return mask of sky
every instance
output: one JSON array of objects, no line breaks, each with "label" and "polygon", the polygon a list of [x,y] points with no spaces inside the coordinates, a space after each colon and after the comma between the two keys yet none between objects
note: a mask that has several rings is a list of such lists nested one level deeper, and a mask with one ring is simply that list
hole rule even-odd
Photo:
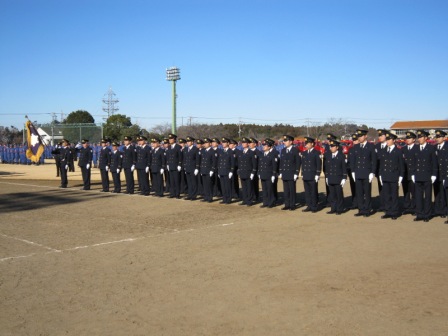
[{"label": "sky", "polygon": [[165,80],[167,67],[178,66],[182,77],[177,83],[177,125],[196,123],[251,123],[264,124],[285,123],[295,125],[315,124],[338,120],[376,127],[388,127],[396,120],[448,119],[448,1],[420,0],[174,0],[167,1],[111,0],[0,0],[0,126],[15,126],[22,129],[26,114],[31,120],[40,123],[51,122],[53,112],[58,120],[79,109],[90,111],[98,123],[105,119],[102,100],[110,87],[117,94],[119,111],[144,128],[171,122],[172,104],[172,83]]}]

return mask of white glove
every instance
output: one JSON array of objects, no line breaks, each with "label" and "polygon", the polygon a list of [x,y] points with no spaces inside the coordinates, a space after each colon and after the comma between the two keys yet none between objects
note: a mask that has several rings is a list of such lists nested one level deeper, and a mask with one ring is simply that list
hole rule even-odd
[{"label": "white glove", "polygon": [[109,166],[106,166],[105,169],[107,171],[109,171]]},{"label": "white glove", "polygon": [[181,169],[181,166],[177,166],[177,169],[180,173]]},{"label": "white glove", "polygon": [[298,175],[297,174],[294,174],[293,178],[294,176],[294,180],[295,182],[298,178]]},{"label": "white glove", "polygon": [[[383,177],[379,176],[379,180],[382,187],[383,185],[382,178]],[[370,177],[369,176],[369,178],[370,178]]]},{"label": "white glove", "polygon": [[436,176],[431,176],[431,180],[432,184],[436,181]]},{"label": "white glove", "polygon": [[90,164],[87,164],[86,167],[86,169],[90,169]]},{"label": "white glove", "polygon": [[229,175],[229,179],[232,178],[233,174],[234,173],[230,172],[229,173],[228,177]]},{"label": "white glove", "polygon": [[200,170],[196,169],[194,171],[194,175],[197,176],[197,175],[199,171]]},{"label": "white glove", "polygon": [[135,169],[135,165],[132,165],[131,167],[131,171],[132,173]]},{"label": "white glove", "polygon": [[278,178],[281,179],[282,178],[282,174],[279,174]]},{"label": "white glove", "polygon": [[413,175],[412,174],[411,179],[413,182],[414,184],[415,182],[415,175]]},{"label": "white glove", "polygon": [[217,175],[219,179],[220,179],[220,175]]},{"label": "white glove", "polygon": [[258,178],[261,179],[261,175],[258,175]]},{"label": "white glove", "polygon": [[319,177],[317,174],[315,177],[315,182],[317,183],[319,179]]},{"label": "white glove", "polygon": [[443,180],[443,185],[445,185],[445,180]]},{"label": "white glove", "polygon": [[351,173],[353,180],[355,180],[355,173],[353,172]]},{"label": "white glove", "polygon": [[116,171],[118,175],[120,173],[120,169],[118,169]]},{"label": "white glove", "polygon": [[145,170],[146,173],[150,172],[149,171],[149,167],[146,167]]},{"label": "white glove", "polygon": [[344,186],[346,182],[346,179],[342,179],[341,181],[341,185],[340,183],[341,187],[345,187]]},{"label": "white glove", "polygon": [[170,169],[168,164],[167,167],[168,172]]},{"label": "white glove", "polygon": [[275,179],[275,176],[272,176],[271,178],[271,182],[274,183]]},{"label": "white glove", "polygon": [[209,173],[210,177],[212,177],[214,173],[213,171],[209,171],[211,172]]},{"label": "white glove", "polygon": [[326,178],[325,180],[327,187],[329,185],[328,180],[328,178]]},{"label": "white glove", "polygon": [[253,172],[251,175],[250,173],[250,180],[253,180],[254,176]]},{"label": "white glove", "polygon": [[65,165],[65,170],[69,169],[68,168],[68,165]]},{"label": "white glove", "polygon": [[402,186],[401,185],[403,178],[402,176],[399,176],[398,182],[398,186]]},{"label": "white glove", "polygon": [[163,174],[164,173],[164,169],[162,167],[160,170],[160,174]]},{"label": "white glove", "polygon": [[371,173],[369,175],[369,183],[371,183],[374,177],[374,175],[375,174]]}]

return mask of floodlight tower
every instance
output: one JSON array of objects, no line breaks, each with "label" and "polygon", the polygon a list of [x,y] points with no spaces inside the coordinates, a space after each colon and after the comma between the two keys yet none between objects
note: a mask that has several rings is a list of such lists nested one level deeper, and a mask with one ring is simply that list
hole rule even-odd
[{"label": "floodlight tower", "polygon": [[166,69],[166,80],[171,81],[172,81],[172,99],[173,103],[172,112],[172,128],[171,126],[172,133],[176,134],[176,101],[177,97],[176,92],[176,81],[181,79],[180,78],[180,69],[176,67],[171,67]]}]

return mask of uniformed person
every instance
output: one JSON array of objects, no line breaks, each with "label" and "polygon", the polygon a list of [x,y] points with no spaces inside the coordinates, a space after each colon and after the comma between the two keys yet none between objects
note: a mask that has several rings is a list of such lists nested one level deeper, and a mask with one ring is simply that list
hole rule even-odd
[{"label": "uniformed person", "polygon": [[[220,175],[216,174],[212,176],[213,190],[213,196],[217,197],[221,197],[222,195],[222,190],[220,181],[219,176]],[[211,147],[214,152],[215,150],[216,155],[218,155],[219,151],[220,140],[216,137],[214,138],[212,138]]]},{"label": "uniformed person", "polygon": [[83,188],[80,189],[82,190],[90,190],[91,184],[91,171],[93,156],[93,151],[91,147],[89,145],[89,140],[87,139],[82,139],[81,144],[82,142],[82,147],[80,150],[80,156],[78,161],[78,165],[81,169],[83,182]]},{"label": "uniformed person", "polygon": [[356,192],[358,203],[358,213],[354,215],[368,217],[372,214],[371,189],[371,184],[375,174],[377,162],[377,158],[374,144],[367,141],[368,130],[358,129],[357,132],[359,143],[352,148],[353,154],[350,158],[350,165],[352,177],[354,178],[356,185]]},{"label": "uniformed person", "polygon": [[187,140],[183,138],[179,138],[177,141],[179,145],[181,148],[182,156],[182,160],[180,174],[180,194],[183,194],[188,195],[188,183],[185,171],[184,162],[186,154],[187,146]]},{"label": "uniformed person", "polygon": [[180,199],[181,188],[180,187],[180,175],[182,167],[182,149],[180,145],[176,143],[177,135],[173,134],[169,134],[168,138],[170,143],[166,152],[166,165],[169,172],[170,184],[170,193],[169,198],[175,198]]},{"label": "uniformed person", "polygon": [[315,143],[315,139],[310,137],[305,137],[305,146],[306,150],[302,154],[302,176],[304,185],[306,202],[307,207],[301,211],[306,212],[310,211],[314,213],[319,210],[318,205],[318,182],[320,177],[322,166],[322,161],[320,156],[320,152],[314,149]]},{"label": "uniformed person", "polygon": [[379,174],[378,179],[382,186],[383,199],[385,207],[385,214],[380,218],[384,219],[389,218],[396,220],[401,214],[399,204],[398,191],[404,176],[404,160],[402,151],[395,145],[396,135],[389,132],[385,134],[387,148],[380,154],[379,167]]},{"label": "uniformed person", "polygon": [[334,214],[339,215],[344,212],[344,199],[343,190],[347,177],[347,173],[346,162],[344,154],[339,151],[340,143],[336,140],[330,139],[328,144],[330,149],[324,153],[323,168],[325,176],[325,180],[326,184],[329,188],[329,201],[331,209],[327,214]]},{"label": "uniformed person", "polygon": [[445,138],[447,133],[442,130],[435,130],[436,146],[436,151],[438,166],[438,173],[436,182],[434,182],[434,195],[435,199],[434,206],[434,212],[435,216],[439,216],[446,219],[446,199],[443,180],[445,179],[443,174],[445,170],[443,166],[447,164],[448,160],[448,146],[445,142]]},{"label": "uniformed person", "polygon": [[109,177],[108,173],[110,166],[110,159],[111,151],[109,147],[108,148],[109,143],[109,139],[103,138],[101,141],[101,146],[102,146],[99,157],[99,166],[101,177],[102,184],[102,188],[101,192],[109,192]]},{"label": "uniformed person", "polygon": [[295,147],[293,145],[294,138],[289,135],[284,135],[283,138],[284,147],[281,152],[280,156],[279,169],[279,178],[281,178],[283,182],[284,196],[284,206],[281,210],[288,210],[293,211],[296,207],[296,181],[297,181],[301,165],[301,158],[298,149]]},{"label": "uniformed person", "polygon": [[424,130],[417,130],[418,146],[414,156],[414,169],[412,175],[412,179],[415,183],[416,218],[414,218],[414,221],[421,221],[428,222],[432,216],[431,198],[432,194],[432,185],[436,180],[438,171],[436,149],[427,143],[427,139],[430,134]]},{"label": "uniformed person", "polygon": [[152,148],[151,153],[151,157],[150,161],[151,163],[150,170],[152,174],[152,187],[154,192],[154,196],[159,197],[163,197],[164,195],[163,181],[164,167],[166,165],[165,160],[165,154],[164,150],[160,146],[160,140],[157,138],[152,138],[151,141]]},{"label": "uniformed person", "polygon": [[255,152],[250,150],[249,147],[250,139],[244,136],[241,141],[242,145],[242,150],[236,151],[236,163],[237,175],[241,179],[242,195],[242,201],[240,205],[252,206],[254,202],[255,198],[253,188],[253,180],[257,172],[257,158]]},{"label": "uniformed person", "polygon": [[135,185],[134,174],[135,166],[137,159],[136,149],[132,142],[132,137],[128,136],[124,136],[123,158],[122,167],[123,167],[126,183],[126,190],[125,194],[134,194],[134,189]]},{"label": "uniformed person", "polygon": [[69,148],[71,153],[69,165],[69,172],[75,172],[74,160],[75,161],[77,161],[77,151],[74,144],[70,144]]},{"label": "uniformed person", "polygon": [[229,149],[233,151],[235,159],[235,168],[234,173],[231,179],[232,189],[232,198],[239,200],[240,196],[238,172],[238,163],[237,159],[236,159],[239,154],[240,150],[238,148],[237,150],[238,143],[235,139],[230,139],[229,145]]},{"label": "uniformed person", "polygon": [[170,185],[169,172],[166,165],[166,153],[170,145],[169,144],[169,140],[168,138],[164,138],[163,141],[163,149],[165,157],[164,176],[164,192],[165,192],[169,193],[170,189]]},{"label": "uniformed person", "polygon": [[114,189],[111,193],[120,193],[121,191],[121,182],[120,175],[122,168],[123,157],[123,153],[118,149],[119,145],[120,144],[116,142],[112,142],[111,160],[110,163],[110,170],[114,184]]},{"label": "uniformed person", "polygon": [[[198,195],[203,197],[204,195],[202,179],[200,172],[200,170],[197,176],[196,176],[198,188]],[[195,143],[201,157],[202,160],[203,147],[204,143],[203,139],[196,139]]]},{"label": "uniformed person", "polygon": [[[251,151],[253,151],[256,157],[257,165],[257,171],[258,169],[258,165],[260,157],[262,153],[257,147],[258,145],[258,141],[255,137],[250,137],[249,140],[250,140],[249,147]],[[254,194],[254,202],[258,204],[260,196],[259,185],[259,179],[258,174],[259,173],[255,174],[253,181],[252,179]]]},{"label": "uniformed person", "polygon": [[137,152],[137,159],[135,167],[136,167],[139,187],[140,191],[140,195],[146,196],[150,196],[149,172],[151,164],[151,148],[147,144],[147,139],[144,135],[137,138],[138,143]]},{"label": "uniformed person", "polygon": [[263,202],[260,207],[262,208],[266,207],[271,208],[275,207],[276,203],[276,200],[274,192],[274,185],[276,177],[278,170],[279,160],[278,151],[273,151],[273,147],[275,143],[272,139],[267,138],[262,142],[263,150],[263,154],[259,157],[258,168],[258,175],[261,182],[262,188]]},{"label": "uniformed person", "polygon": [[200,169],[200,173],[202,180],[204,194],[204,198],[202,201],[210,203],[213,201],[213,185],[212,180],[213,176],[216,176],[217,166],[217,161],[218,153],[211,148],[211,144],[212,140],[209,138],[204,138],[204,147],[201,154]]},{"label": "uniformed person", "polygon": [[[57,175],[56,173],[56,177],[59,177],[60,175],[61,165],[60,150],[62,147],[62,142],[59,142],[55,147],[51,153],[52,153],[55,160],[56,169]],[[7,159],[6,160],[9,164],[9,159]],[[6,149],[9,150],[9,148]]]},{"label": "uniformed person", "polygon": [[406,133],[406,146],[402,148],[405,169],[402,183],[404,199],[403,206],[403,214],[415,214],[415,184],[412,178],[412,173],[414,169],[415,159],[414,161],[415,153],[419,148],[415,143],[417,137],[415,133],[408,131]]},{"label": "uniformed person", "polygon": [[222,201],[219,203],[226,204],[230,204],[232,200],[232,184],[231,179],[234,174],[235,166],[235,157],[233,151],[229,147],[230,139],[224,137],[221,139],[222,149],[218,151],[217,166],[218,174],[222,190]]},{"label": "uniformed person", "polygon": [[[330,143],[333,139],[334,140],[338,141],[338,139],[334,134],[330,133],[328,133],[326,137],[326,139],[324,143],[323,142],[324,153],[329,152],[330,152]],[[329,197],[329,187],[326,183],[325,185],[326,191],[326,198],[324,203],[325,205],[325,207],[331,207],[331,205]],[[339,145],[339,151],[343,152],[342,151],[342,149]]]},{"label": "uniformed person", "polygon": [[347,170],[347,175],[349,179],[351,192],[351,198],[352,203],[351,204],[350,209],[357,209],[358,207],[357,203],[356,190],[356,184],[351,173],[350,163],[351,159],[351,155],[354,153],[352,151],[353,147],[359,143],[358,137],[356,133],[355,133],[351,135],[352,142],[352,146],[349,150],[346,158],[347,158],[346,164]]},{"label": "uniformed person", "polygon": [[63,138],[62,142],[62,146],[60,149],[60,171],[61,183],[60,188],[67,188],[68,183],[68,179],[67,174],[69,166],[69,162],[71,159],[71,153],[69,145],[69,141]]},{"label": "uniformed person", "polygon": [[378,137],[378,141],[375,145],[375,149],[377,158],[377,163],[376,167],[375,176],[377,177],[377,181],[379,194],[380,205],[378,211],[385,211],[385,205],[384,196],[382,193],[382,184],[380,180],[379,181],[379,176],[378,171],[379,173],[380,162],[387,148],[386,141],[386,134],[387,134],[391,133],[387,130],[385,129],[378,129],[377,132]]},{"label": "uniformed person", "polygon": [[195,138],[189,135],[186,139],[186,145],[184,149],[183,158],[183,167],[185,172],[187,183],[187,197],[184,198],[187,200],[197,200],[198,190],[197,177],[199,173],[200,163],[200,153],[197,147],[194,146]]}]

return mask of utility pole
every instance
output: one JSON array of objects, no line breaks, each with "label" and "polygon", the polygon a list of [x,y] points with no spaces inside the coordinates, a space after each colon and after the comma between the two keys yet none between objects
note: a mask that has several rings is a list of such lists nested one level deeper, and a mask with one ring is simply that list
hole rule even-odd
[{"label": "utility pole", "polygon": [[103,107],[103,111],[107,113],[108,117],[109,117],[119,110],[119,109],[116,105],[119,101],[116,97],[115,99],[116,94],[114,92],[111,87],[110,87],[108,91],[103,97],[102,101],[105,105],[105,107]]},{"label": "utility pole", "polygon": [[239,128],[238,132],[240,140],[241,138],[241,118],[239,118],[239,125],[238,123]]}]

